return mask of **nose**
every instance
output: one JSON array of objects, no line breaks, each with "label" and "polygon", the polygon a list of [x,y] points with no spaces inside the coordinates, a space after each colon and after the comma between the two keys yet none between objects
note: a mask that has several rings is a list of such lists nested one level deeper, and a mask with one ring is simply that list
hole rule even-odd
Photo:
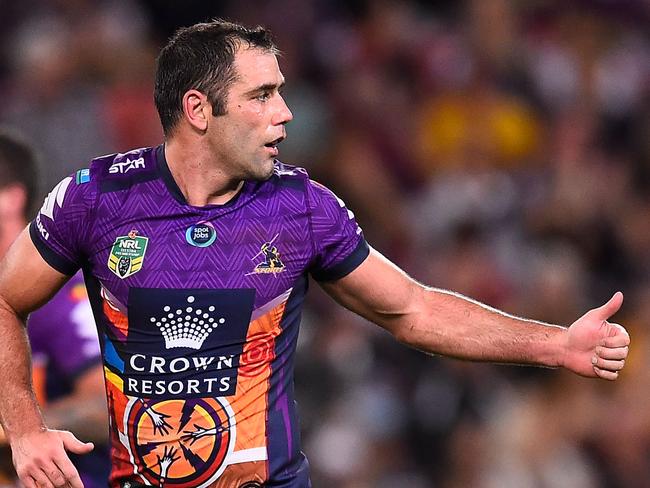
[{"label": "nose", "polygon": [[293,115],[287,104],[282,96],[279,96],[279,104],[277,112],[274,115],[272,122],[273,125],[283,125],[289,122],[293,119]]}]

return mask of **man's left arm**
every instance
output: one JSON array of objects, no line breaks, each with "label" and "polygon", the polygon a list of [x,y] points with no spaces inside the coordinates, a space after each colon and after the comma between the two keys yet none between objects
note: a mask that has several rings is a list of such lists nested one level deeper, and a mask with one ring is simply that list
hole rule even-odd
[{"label": "man's left arm", "polygon": [[623,300],[623,294],[618,292],[605,304],[586,313],[567,328],[512,316],[453,292],[429,287],[419,284],[377,251],[372,248],[369,257],[348,275],[335,281],[321,283],[322,287],[342,305],[386,329],[401,342],[426,352],[468,360],[537,365],[551,367],[564,367],[582,376],[615,380],[623,367],[628,353],[629,335],[623,327],[607,320],[619,310]]}]

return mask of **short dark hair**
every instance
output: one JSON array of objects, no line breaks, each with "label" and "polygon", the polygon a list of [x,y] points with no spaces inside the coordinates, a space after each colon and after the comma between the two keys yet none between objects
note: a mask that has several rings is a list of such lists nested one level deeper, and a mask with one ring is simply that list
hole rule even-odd
[{"label": "short dark hair", "polygon": [[182,98],[188,90],[195,89],[205,94],[212,106],[213,116],[226,114],[227,89],[238,78],[233,66],[236,50],[241,45],[269,51],[275,54],[279,52],[274,44],[269,31],[259,25],[253,29],[217,18],[209,22],[197,24],[177,30],[160,52],[157,61],[154,95],[154,99],[165,135],[169,135],[182,115]]},{"label": "short dark hair", "polygon": [[5,128],[0,128],[0,189],[13,184],[20,184],[25,188],[26,196],[26,204],[24,210],[24,215],[27,220],[31,219],[36,209],[38,203],[39,178],[38,163],[35,151],[20,135]]}]

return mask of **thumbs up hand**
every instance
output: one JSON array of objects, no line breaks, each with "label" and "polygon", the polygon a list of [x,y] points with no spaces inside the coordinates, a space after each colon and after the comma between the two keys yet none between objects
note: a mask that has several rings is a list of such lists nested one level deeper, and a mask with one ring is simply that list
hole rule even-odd
[{"label": "thumbs up hand", "polygon": [[623,302],[623,296],[622,292],[616,292],[607,303],[586,313],[571,325],[566,336],[565,352],[563,366],[568,369],[580,375],[588,377],[598,377],[609,380],[617,379],[620,371],[624,366],[629,351],[630,338],[626,330],[620,325],[608,321],[620,308]]}]

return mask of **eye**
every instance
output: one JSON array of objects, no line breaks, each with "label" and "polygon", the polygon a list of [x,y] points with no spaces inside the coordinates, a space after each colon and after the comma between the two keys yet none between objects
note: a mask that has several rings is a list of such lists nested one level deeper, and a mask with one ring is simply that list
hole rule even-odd
[{"label": "eye", "polygon": [[265,91],[256,97],[257,100],[264,102],[268,101],[271,97],[271,92],[269,91]]}]

